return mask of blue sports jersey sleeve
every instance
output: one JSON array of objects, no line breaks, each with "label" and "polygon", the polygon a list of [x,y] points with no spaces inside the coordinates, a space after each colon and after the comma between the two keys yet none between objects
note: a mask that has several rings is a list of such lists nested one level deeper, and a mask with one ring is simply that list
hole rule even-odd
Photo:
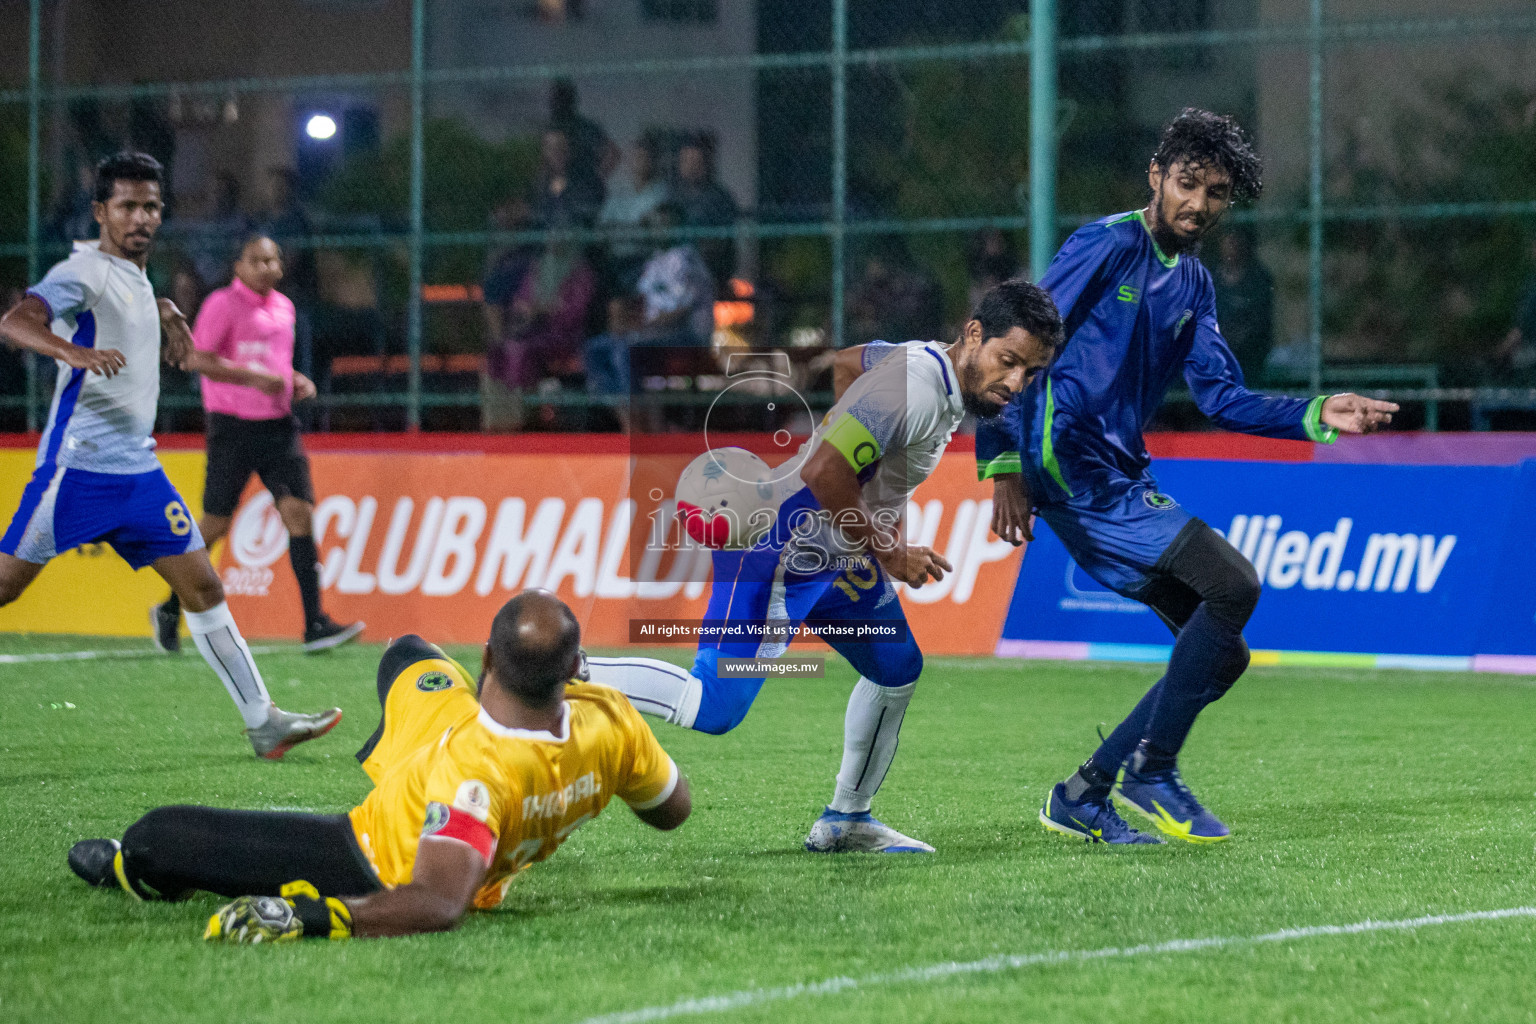
[{"label": "blue sports jersey sleeve", "polygon": [[977,420],[975,439],[978,479],[982,481],[1001,474],[1014,474],[1022,472],[1021,455],[1026,409],[1025,392],[1013,397],[998,416]]},{"label": "blue sports jersey sleeve", "polygon": [[1220,427],[1235,432],[1275,438],[1333,443],[1338,433],[1322,426],[1320,419],[1323,396],[1309,400],[1261,395],[1246,388],[1239,363],[1219,331],[1212,288],[1207,283],[1200,300],[1200,312],[1195,321],[1193,346],[1185,363],[1184,378],[1200,410]]},{"label": "blue sports jersey sleeve", "polygon": [[[1073,233],[1055,256],[1039,284],[1052,296],[1063,321],[1065,337],[1070,338],[1098,297],[1106,268],[1118,250],[1114,234],[1102,225],[1091,225]],[[996,418],[978,421],[975,439],[978,479],[985,480],[996,475],[1022,472],[1021,456],[1032,393],[1028,390],[1014,397]]]}]

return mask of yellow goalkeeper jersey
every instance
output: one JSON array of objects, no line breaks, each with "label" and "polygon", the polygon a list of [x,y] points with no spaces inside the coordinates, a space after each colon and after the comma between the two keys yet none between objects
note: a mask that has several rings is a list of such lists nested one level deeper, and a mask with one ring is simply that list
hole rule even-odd
[{"label": "yellow goalkeeper jersey", "polygon": [[363,764],[376,787],[349,815],[360,846],[383,884],[392,888],[410,882],[418,844],[427,835],[463,840],[485,856],[489,872],[474,901],[482,910],[499,904],[514,873],[553,854],[563,841],[617,796],[638,810],[657,806],[671,796],[679,776],[675,765],[627,699],[615,689],[573,681],[567,688],[560,728],[554,732],[513,729],[499,724],[480,708],[469,674],[453,661],[443,658],[418,661],[397,675],[387,694],[382,734]]}]

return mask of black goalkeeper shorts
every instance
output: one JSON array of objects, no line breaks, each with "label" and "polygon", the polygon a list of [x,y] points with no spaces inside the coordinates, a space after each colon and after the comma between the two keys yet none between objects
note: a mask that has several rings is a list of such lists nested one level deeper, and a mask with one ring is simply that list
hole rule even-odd
[{"label": "black goalkeeper shorts", "polygon": [[308,458],[303,449],[298,421],[293,415],[273,420],[246,420],[220,413],[209,413],[207,417],[206,472],[203,508],[205,513],[225,517],[233,515],[249,477],[255,472],[275,499],[294,497],[313,504],[314,494]]},{"label": "black goalkeeper shorts", "polygon": [[359,846],[347,815],[237,810],[183,805],[155,808],[128,828],[122,839],[124,869],[131,879],[143,882],[162,895],[180,894],[188,890],[202,890],[233,898],[244,895],[278,895],[281,887],[295,880],[309,881],[325,896],[365,895],[383,888]]}]

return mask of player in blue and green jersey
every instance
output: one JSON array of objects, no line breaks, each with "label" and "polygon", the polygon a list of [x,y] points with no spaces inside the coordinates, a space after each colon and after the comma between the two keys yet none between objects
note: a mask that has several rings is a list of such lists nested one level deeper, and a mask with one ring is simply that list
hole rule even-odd
[{"label": "player in blue and green jersey", "polygon": [[1246,669],[1250,657],[1242,632],[1259,598],[1260,584],[1253,568],[1234,547],[1156,486],[1142,434],[1169,386],[1182,375],[1200,409],[1221,427],[1246,434],[1332,443],[1340,431],[1365,434],[1388,424],[1397,406],[1348,394],[1304,400],[1260,395],[1245,387],[1240,367],[1219,331],[1211,276],[1191,251],[1233,202],[1259,196],[1262,165],[1239,126],[1230,118],[1188,108],[1167,126],[1148,170],[1152,197],[1146,208],[1102,219],[1077,230],[1062,247],[1041,282],[1061,311],[1067,340],[1057,361],[996,419],[979,423],[976,444],[980,477],[994,480],[994,531],[1016,545],[1030,538],[1031,511],[1044,518],[1079,566],[1106,588],[1149,605],[1177,635],[1166,673],[1075,774],[1053,788],[1039,816],[1046,827],[1094,841],[1134,843],[1158,841],[1125,825],[1110,802],[1111,790],[1166,834],[1195,842],[1226,839],[1230,831],[1194,797],[1180,776],[1177,756],[1199,711],[1225,693]]}]

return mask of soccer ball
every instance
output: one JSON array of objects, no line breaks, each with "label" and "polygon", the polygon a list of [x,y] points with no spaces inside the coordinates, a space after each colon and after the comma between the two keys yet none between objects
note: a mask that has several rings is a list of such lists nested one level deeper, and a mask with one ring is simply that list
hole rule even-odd
[{"label": "soccer ball", "polygon": [[689,536],[698,543],[710,548],[739,549],[758,537],[770,522],[776,490],[771,480],[771,468],[758,456],[740,447],[724,447],[707,451],[693,460],[682,472],[675,488],[676,510]]}]

